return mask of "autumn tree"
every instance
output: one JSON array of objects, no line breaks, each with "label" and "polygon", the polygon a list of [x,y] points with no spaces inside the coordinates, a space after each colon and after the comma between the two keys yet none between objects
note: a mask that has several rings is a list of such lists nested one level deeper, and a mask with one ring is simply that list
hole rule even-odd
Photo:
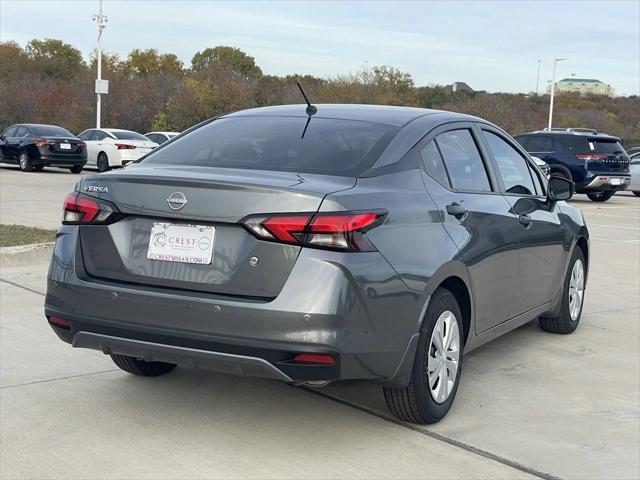
[{"label": "autumn tree", "polygon": [[226,46],[216,46],[196,53],[191,60],[191,67],[194,72],[200,72],[210,67],[215,66],[227,69],[246,79],[257,79],[262,76],[262,71],[255,63],[255,59],[238,48]]}]

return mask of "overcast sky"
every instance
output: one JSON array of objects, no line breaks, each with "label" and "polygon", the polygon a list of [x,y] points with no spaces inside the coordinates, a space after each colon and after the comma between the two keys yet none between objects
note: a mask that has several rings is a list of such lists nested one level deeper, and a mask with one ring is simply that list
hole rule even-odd
[{"label": "overcast sky", "polygon": [[[558,77],[596,78],[613,86],[618,94],[640,94],[640,0],[616,1],[486,1],[340,2],[229,2],[158,0],[135,1],[104,0],[104,12],[110,19],[104,37],[104,48],[123,57],[133,48],[157,48],[160,52],[173,52],[188,65],[194,53],[209,46],[229,45],[238,47],[255,57],[257,64],[268,74],[308,73],[326,77],[352,72],[364,65],[392,65],[411,74],[418,85],[464,81],[476,90],[519,92],[535,91],[538,58],[542,60],[541,89],[551,77],[553,57],[567,57],[559,64]],[[22,47],[32,38],[57,38],[74,45],[87,57],[95,47],[96,28],[91,19],[96,10],[97,0],[0,0],[0,41],[16,40]]]}]

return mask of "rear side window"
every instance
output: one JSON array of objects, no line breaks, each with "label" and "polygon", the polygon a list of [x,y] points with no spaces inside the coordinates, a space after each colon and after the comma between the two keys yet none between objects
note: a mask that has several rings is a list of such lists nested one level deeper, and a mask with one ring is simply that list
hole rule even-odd
[{"label": "rear side window", "polygon": [[16,137],[23,137],[29,134],[29,132],[27,128],[23,126],[19,126],[15,134]]},{"label": "rear side window", "polygon": [[450,185],[442,158],[434,141],[432,140],[423,146],[420,150],[420,155],[425,168],[428,174],[437,181],[444,186],[449,187]]},{"label": "rear side window", "polygon": [[78,134],[78,138],[82,140],[87,141],[91,140],[94,134],[94,130],[90,130],[83,132],[79,135]]},{"label": "rear side window", "polygon": [[471,133],[468,129],[462,129],[446,132],[441,134],[436,137],[436,142],[443,157],[450,180],[453,188],[457,190],[470,191],[491,191],[491,187],[483,161]]},{"label": "rear side window", "polygon": [[61,127],[53,126],[44,125],[40,126],[32,126],[31,129],[34,135],[43,136],[73,137],[74,135],[67,130]]},{"label": "rear side window", "polygon": [[185,135],[151,154],[143,161],[156,164],[180,164],[228,168],[252,169],[348,176],[357,176],[372,166],[397,131],[399,127],[360,121],[306,117],[228,117],[213,121]]},{"label": "rear side window", "polygon": [[551,138],[547,136],[532,136],[528,138],[527,144],[524,148],[529,152],[553,152],[554,150],[553,142]]},{"label": "rear side window", "polygon": [[483,134],[495,159],[507,193],[526,195],[535,195],[536,191],[526,159],[506,141],[497,135],[491,132],[483,130]]},{"label": "rear side window", "polygon": [[109,136],[106,132],[98,130],[96,130],[92,138],[93,141],[98,141],[103,140]]}]

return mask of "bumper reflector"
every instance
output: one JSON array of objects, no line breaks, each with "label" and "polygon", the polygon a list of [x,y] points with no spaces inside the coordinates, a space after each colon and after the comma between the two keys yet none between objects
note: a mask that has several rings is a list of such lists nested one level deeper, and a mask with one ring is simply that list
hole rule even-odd
[{"label": "bumper reflector", "polygon": [[299,354],[294,357],[294,362],[301,363],[315,364],[328,365],[334,365],[336,364],[335,360],[332,356],[324,354]]},{"label": "bumper reflector", "polygon": [[48,322],[53,325],[59,328],[68,329],[70,329],[70,323],[68,320],[55,316],[50,316],[52,317],[48,317]]}]

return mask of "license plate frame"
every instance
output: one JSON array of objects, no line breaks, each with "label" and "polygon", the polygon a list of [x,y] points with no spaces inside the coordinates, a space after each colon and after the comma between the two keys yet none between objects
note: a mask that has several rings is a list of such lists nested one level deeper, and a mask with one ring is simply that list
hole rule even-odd
[{"label": "license plate frame", "polygon": [[163,222],[154,222],[151,227],[149,237],[149,243],[147,249],[147,260],[200,265],[208,265],[212,263],[215,240],[215,227],[208,225],[198,225]]}]

